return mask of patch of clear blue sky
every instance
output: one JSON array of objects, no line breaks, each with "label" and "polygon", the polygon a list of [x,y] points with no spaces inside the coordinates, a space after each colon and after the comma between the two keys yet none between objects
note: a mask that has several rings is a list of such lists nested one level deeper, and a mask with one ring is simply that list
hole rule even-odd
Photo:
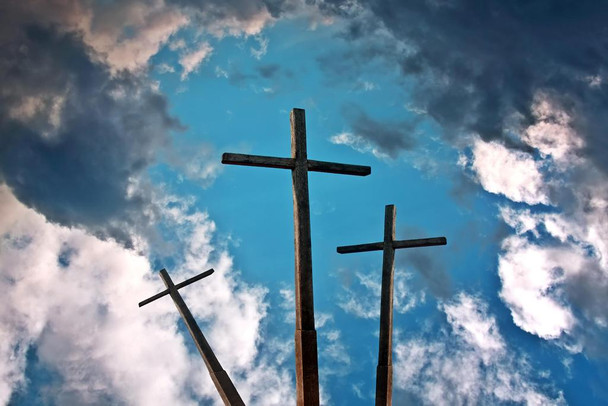
[{"label": "patch of clear blue sky", "polygon": [[[524,332],[514,326],[508,310],[497,296],[501,285],[495,268],[499,249],[497,205],[502,199],[487,194],[472,193],[465,204],[453,197],[454,177],[460,170],[456,163],[458,152],[439,140],[438,130],[431,122],[418,126],[420,144],[430,151],[430,155],[439,165],[438,172],[430,175],[415,169],[411,157],[405,154],[390,162],[328,142],[331,136],[351,129],[341,112],[344,104],[356,104],[375,120],[397,122],[416,118],[405,107],[410,101],[405,87],[397,84],[399,73],[372,63],[354,80],[346,74],[342,80],[324,75],[316,58],[350,46],[335,36],[335,28],[321,26],[311,32],[303,20],[277,23],[262,34],[269,40],[268,52],[259,61],[252,57],[250,47],[258,47],[254,40],[238,38],[209,39],[215,51],[198,72],[181,82],[176,52],[164,49],[154,59],[154,63],[169,62],[177,71],[172,74],[155,74],[162,91],[168,95],[172,111],[189,129],[175,136],[176,145],[195,149],[202,144],[213,146],[219,162],[221,152],[238,152],[287,157],[290,153],[289,112],[294,106],[306,109],[309,157],[313,159],[370,165],[373,173],[366,178],[318,173],[309,175],[315,299],[316,313],[331,313],[334,321],[319,330],[320,367],[331,367],[321,348],[328,343],[321,332],[338,328],[352,362],[348,375],[329,375],[326,387],[335,405],[369,403],[371,399],[358,399],[351,385],[359,385],[364,396],[374,396],[378,320],[362,320],[344,312],[337,304],[343,291],[340,270],[380,274],[381,253],[337,255],[335,246],[382,240],[384,205],[395,204],[397,208],[397,239],[445,235],[449,241],[446,247],[427,248],[445,264],[453,293],[461,291],[478,295],[487,303],[511,349],[528,357],[533,368],[551,371],[551,379],[578,403],[594,398],[574,389],[582,380],[567,378],[562,359],[567,358],[564,351]],[[160,165],[152,170],[153,178],[177,195],[197,197],[197,209],[207,211],[218,226],[217,239],[231,238],[230,251],[245,282],[267,285],[271,307],[265,333],[291,339],[294,328],[282,320],[284,312],[279,307],[279,289],[293,286],[293,234],[291,177],[288,170],[225,166],[216,181],[206,189],[194,182],[182,179],[168,166]],[[415,274],[410,288],[427,290],[427,302],[404,315],[395,314],[395,326],[407,338],[418,336],[423,322],[430,320],[437,330],[447,325],[424,281]],[[574,357],[569,371],[577,374],[591,365],[584,357]],[[259,71],[272,66],[278,67],[273,78],[264,78]],[[364,82],[374,83],[375,89],[363,92],[358,84]]]}]

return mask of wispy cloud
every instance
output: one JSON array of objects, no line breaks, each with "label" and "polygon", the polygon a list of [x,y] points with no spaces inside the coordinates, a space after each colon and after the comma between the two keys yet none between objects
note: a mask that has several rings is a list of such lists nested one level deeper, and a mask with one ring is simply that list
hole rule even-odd
[{"label": "wispy cloud", "polygon": [[185,80],[191,73],[197,72],[203,61],[211,56],[213,49],[209,43],[203,40],[197,47],[193,49],[183,53],[180,57],[179,62],[182,68],[181,80]]},{"label": "wispy cloud", "polygon": [[509,402],[532,404],[565,404],[562,393],[557,391],[549,385],[533,384],[534,372],[528,363],[510,352],[498,329],[494,317],[488,314],[487,305],[478,298],[460,292],[453,300],[440,305],[440,309],[445,313],[450,329],[438,338],[417,338],[396,342],[394,363],[394,384],[397,390],[394,399],[397,404],[401,397],[415,403],[439,405],[490,404]]},{"label": "wispy cloud", "polygon": [[[348,283],[341,285],[342,290],[339,295],[338,306],[344,311],[357,317],[366,319],[379,318],[380,314],[381,278],[381,270],[378,269],[375,274],[373,271],[364,273],[347,271],[343,270],[341,277],[347,279]],[[413,292],[410,288],[408,281],[411,279],[412,275],[398,268],[396,268],[394,278],[394,297],[393,301],[394,311],[401,313],[406,313],[419,304],[424,302],[426,297],[424,291],[417,292]],[[361,297],[370,298],[362,301]],[[343,274],[348,272],[348,276]]]}]

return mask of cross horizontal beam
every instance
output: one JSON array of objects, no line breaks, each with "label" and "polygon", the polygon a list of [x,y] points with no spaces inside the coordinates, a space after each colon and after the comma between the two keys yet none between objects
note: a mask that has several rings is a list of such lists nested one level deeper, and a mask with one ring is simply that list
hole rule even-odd
[{"label": "cross horizontal beam", "polygon": [[[224,153],[222,156],[222,164],[229,164],[247,166],[265,167],[285,169],[295,169],[295,160],[292,158],[284,158],[254,155],[231,153]],[[313,160],[307,160],[307,167],[308,171],[343,174],[358,176],[368,176],[371,172],[371,167],[367,166],[347,164]]]},{"label": "cross horizontal beam", "polygon": [[265,167],[285,169],[295,169],[295,162],[293,158],[284,158],[255,155],[232,153],[223,153],[221,164],[228,164],[248,166]]},{"label": "cross horizontal beam", "polygon": [[[204,278],[214,273],[213,268],[186,280],[174,286],[176,290],[177,290],[182,288]],[[139,303],[139,308],[154,301],[160,298],[170,294],[170,290],[167,289]]]},{"label": "cross horizontal beam", "polygon": [[[445,237],[434,237],[436,238],[414,239],[393,241],[392,245],[393,249],[408,248],[432,246],[447,245],[447,241]],[[341,254],[375,251],[382,251],[384,247],[384,242],[376,242],[374,243],[370,243],[337,247],[337,252]]]}]

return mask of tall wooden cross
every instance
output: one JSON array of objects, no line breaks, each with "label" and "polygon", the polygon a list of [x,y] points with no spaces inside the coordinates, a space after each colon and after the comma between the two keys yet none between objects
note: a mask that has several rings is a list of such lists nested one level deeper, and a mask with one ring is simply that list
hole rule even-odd
[{"label": "tall wooden cross", "polygon": [[445,245],[447,242],[445,237],[395,241],[395,229],[396,211],[394,205],[386,205],[385,210],[384,237],[383,242],[337,247],[337,252],[341,254],[383,250],[380,324],[379,337],[379,350],[376,381],[376,397],[375,402],[376,406],[392,405],[392,337],[393,303],[394,249]]},{"label": "tall wooden cross", "polygon": [[172,281],[166,270],[162,269],[159,274],[167,289],[139,303],[139,308],[168,294],[173,300],[187,327],[206,365],[210,375],[224,403],[229,406],[241,405],[245,405],[232,382],[227,374],[223,369],[193,317],[178,291],[179,289],[208,276],[212,274],[215,270],[211,269],[175,285]]},{"label": "tall wooden cross", "polygon": [[288,169],[292,170],[294,217],[295,247],[295,277],[296,321],[295,342],[297,405],[319,405],[317,342],[314,314],[310,220],[308,181],[308,171],[365,176],[371,173],[371,167],[311,160],[307,158],[305,111],[301,109],[293,109],[290,114],[291,132],[291,158],[282,158],[263,156],[223,153],[222,164],[230,164]]}]

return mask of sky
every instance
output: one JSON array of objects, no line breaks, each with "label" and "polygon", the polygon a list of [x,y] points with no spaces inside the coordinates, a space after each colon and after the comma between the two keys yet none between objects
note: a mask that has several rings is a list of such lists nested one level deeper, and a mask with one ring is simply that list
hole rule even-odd
[{"label": "sky", "polygon": [[423,0],[408,1],[198,0],[11,0],[0,3],[0,288],[0,405],[222,405],[201,359],[168,296],[139,309],[137,303],[165,288],[157,273],[165,267],[176,283],[213,267],[216,273],[180,291],[221,363],[248,405],[295,404],[293,211],[290,173],[284,170],[221,165],[222,152],[290,157],[289,111],[293,108],[305,108],[309,159],[372,166],[368,178],[314,172],[309,175],[314,289],[321,401],[325,405],[369,405],[374,399],[380,300],[381,252],[337,255],[336,246],[382,241],[385,205],[396,205],[396,239],[446,236],[448,245],[396,251],[395,265],[393,356],[393,403],[397,405],[467,405],[471,404],[590,405],[608,403],[608,150],[605,131],[608,126],[608,4],[596,1],[544,0],[523,1]]}]

